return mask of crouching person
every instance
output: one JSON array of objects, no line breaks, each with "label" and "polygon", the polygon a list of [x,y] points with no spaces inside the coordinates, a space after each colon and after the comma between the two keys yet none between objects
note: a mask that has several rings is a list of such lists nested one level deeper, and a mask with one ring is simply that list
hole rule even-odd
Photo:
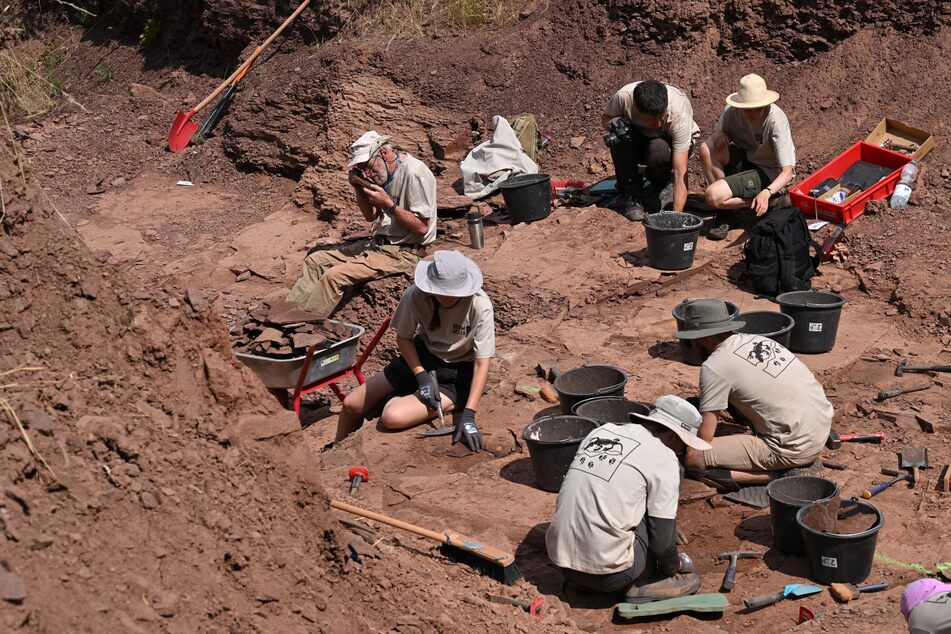
[{"label": "crouching person", "polygon": [[686,400],[673,396],[661,396],[646,417],[632,414],[633,425],[606,424],[593,431],[583,440],[559,492],[555,514],[545,537],[549,558],[561,569],[566,580],[579,589],[623,597],[628,602],[638,603],[694,594],[700,586],[700,578],[694,571],[689,557],[678,553],[676,542],[676,520],[681,476],[678,458],[686,446],[698,451],[707,450],[710,445],[697,436],[702,417]]},{"label": "crouching person", "polygon": [[462,407],[456,425],[452,444],[461,441],[472,451],[480,451],[485,446],[475,421],[477,409],[488,378],[490,360],[495,352],[495,332],[492,302],[481,289],[483,278],[481,271],[473,261],[456,251],[436,251],[432,260],[418,262],[415,273],[415,283],[404,292],[390,324],[396,332],[400,356],[346,397],[338,422],[335,442],[343,439],[362,425],[366,412],[384,398],[394,392],[398,395],[388,402],[382,411],[381,422],[385,428],[396,430],[412,427],[434,417],[439,402],[445,414]]},{"label": "crouching person", "polygon": [[[684,328],[674,334],[677,338],[691,340],[704,360],[701,370],[699,409],[703,417],[699,435],[712,446],[704,451],[688,448],[685,459],[686,475],[724,491],[735,491],[741,486],[764,484],[779,476],[821,472],[820,453],[829,435],[834,411],[821,386],[806,365],[779,343],[763,336],[736,333],[746,322],[731,319],[726,303],[722,300],[702,299],[689,302],[684,309]],[[749,424],[753,433],[714,437],[721,413],[729,408],[734,414],[735,422]]]}]

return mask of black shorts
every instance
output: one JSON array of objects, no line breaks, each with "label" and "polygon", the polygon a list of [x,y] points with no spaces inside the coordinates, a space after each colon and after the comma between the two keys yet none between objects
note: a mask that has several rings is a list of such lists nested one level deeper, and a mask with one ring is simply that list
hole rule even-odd
[{"label": "black shorts", "polygon": [[731,144],[729,148],[729,161],[724,170],[725,174],[725,180],[734,196],[745,199],[755,198],[771,181],[762,169],[748,161],[745,152],[736,146]]},{"label": "black shorts", "polygon": [[[440,392],[449,398],[455,405],[458,410],[464,408],[468,399],[472,382],[474,370],[474,361],[448,363],[433,355],[422,341],[417,338],[414,343],[422,366],[427,371],[436,370],[437,380]],[[405,396],[415,393],[418,389],[418,384],[412,370],[401,356],[395,359],[386,366],[383,371],[386,378],[398,396]]]}]

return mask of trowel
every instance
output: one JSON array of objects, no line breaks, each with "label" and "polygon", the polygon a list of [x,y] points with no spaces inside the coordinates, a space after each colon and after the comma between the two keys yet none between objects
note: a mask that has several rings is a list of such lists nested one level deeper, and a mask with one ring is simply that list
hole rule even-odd
[{"label": "trowel", "polygon": [[918,482],[918,470],[929,467],[928,452],[927,448],[905,448],[900,453],[900,467],[903,469],[909,469],[911,473],[911,481],[913,485]]},{"label": "trowel", "polygon": [[[441,396],[440,394],[437,404],[436,410],[438,418],[440,422],[440,427],[417,433],[417,437],[434,437],[452,434],[455,430],[455,426],[446,424],[441,401]],[[436,371],[430,371],[430,373],[435,381],[436,379]]]},{"label": "trowel", "polygon": [[815,586],[803,584],[787,584],[782,591],[769,595],[763,595],[744,600],[745,606],[749,609],[756,609],[768,606],[774,604],[787,597],[798,597],[807,596],[821,592],[822,588]]}]

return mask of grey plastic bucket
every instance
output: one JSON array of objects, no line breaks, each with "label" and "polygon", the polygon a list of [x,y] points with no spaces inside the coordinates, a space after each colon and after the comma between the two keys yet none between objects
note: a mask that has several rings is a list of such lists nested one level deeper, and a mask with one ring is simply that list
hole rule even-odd
[{"label": "grey plastic bucket", "polygon": [[649,407],[645,404],[622,397],[598,397],[581,401],[572,407],[572,414],[594,420],[600,424],[610,423],[619,424],[627,424],[631,422],[630,413],[637,413],[645,416],[649,414]]},{"label": "grey plastic bucket", "polygon": [[856,512],[876,516],[872,526],[863,532],[851,534],[837,534],[817,530],[805,524],[804,519],[812,504],[802,507],[795,517],[801,531],[812,579],[822,584],[841,583],[858,584],[867,579],[871,572],[876,548],[878,533],[884,525],[884,515],[876,506],[863,500],[854,499],[843,502],[842,507],[853,504]]},{"label": "grey plastic bucket", "polygon": [[[693,341],[680,339],[680,344],[684,360],[688,365],[698,366],[702,365],[702,360],[698,351],[693,345]],[[699,298],[690,298],[680,303],[672,309],[672,314],[676,322],[677,330],[683,329],[685,323],[683,312],[687,302],[694,301]],[[731,318],[735,318],[739,311],[738,306],[728,301],[726,303]]]},{"label": "grey plastic bucket", "polygon": [[791,316],[796,321],[791,333],[789,348],[792,352],[813,353],[824,353],[834,348],[842,306],[845,302],[845,298],[834,292],[822,290],[811,290],[809,291],[796,291],[780,294],[776,299],[783,313]]},{"label": "grey plastic bucket", "polygon": [[769,311],[749,311],[736,316],[736,320],[745,322],[744,326],[738,331],[739,333],[760,335],[772,339],[789,349],[791,332],[796,322],[791,316],[781,312]]},{"label": "grey plastic bucket", "polygon": [[824,478],[812,476],[790,476],[771,481],[766,489],[769,502],[774,546],[783,553],[803,556],[805,552],[802,535],[796,520],[796,513],[803,507],[818,501],[827,501],[839,495],[839,488],[836,482]]},{"label": "grey plastic bucket", "polygon": [[690,268],[694,260],[698,239],[703,223],[702,218],[688,213],[664,211],[647,215],[644,220],[649,266],[661,270],[680,270]]},{"label": "grey plastic bucket", "polygon": [[509,214],[511,224],[528,223],[546,218],[552,211],[550,174],[522,174],[510,177],[499,185],[506,208]]},{"label": "grey plastic bucket", "polygon": [[598,427],[598,423],[590,419],[572,415],[558,415],[540,418],[528,424],[523,430],[522,437],[527,446],[539,486],[545,491],[554,492],[558,491],[583,440],[589,433]]},{"label": "grey plastic bucket", "polygon": [[623,396],[624,390],[628,377],[624,371],[614,366],[604,365],[587,365],[559,374],[552,384],[558,394],[563,413],[567,415],[571,413],[575,404],[585,400],[601,396]]}]

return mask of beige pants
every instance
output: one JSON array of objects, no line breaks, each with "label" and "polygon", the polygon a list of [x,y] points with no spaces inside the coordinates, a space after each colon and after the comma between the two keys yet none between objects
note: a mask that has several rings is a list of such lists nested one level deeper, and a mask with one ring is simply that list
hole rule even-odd
[{"label": "beige pants", "polygon": [[347,288],[362,283],[409,271],[420,259],[416,248],[401,248],[395,245],[378,246],[367,239],[339,249],[314,251],[305,258],[302,276],[298,280],[285,300],[297,303],[301,308],[327,318],[341,300]]},{"label": "beige pants", "polygon": [[744,471],[773,471],[806,466],[814,462],[820,455],[798,458],[792,458],[778,454],[758,436],[743,434],[714,437],[711,442],[712,448],[703,452],[704,461],[707,468],[719,467]]}]

